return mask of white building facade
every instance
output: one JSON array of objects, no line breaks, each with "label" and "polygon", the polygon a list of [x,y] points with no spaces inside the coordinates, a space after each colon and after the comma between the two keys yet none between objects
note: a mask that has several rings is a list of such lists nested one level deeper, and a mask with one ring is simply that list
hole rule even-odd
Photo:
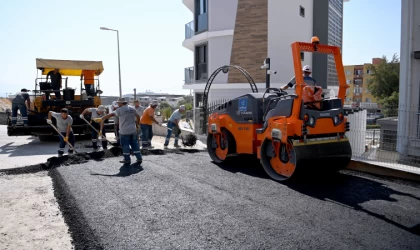
[{"label": "white building facade", "polygon": [[397,150],[400,154],[401,161],[420,163],[420,14],[420,1],[416,0],[401,0],[401,41],[400,64],[399,108],[398,119]]},{"label": "white building facade", "polygon": [[[338,8],[330,8],[338,0],[260,0],[183,0],[183,4],[192,12],[194,19],[186,25],[183,46],[193,52],[194,66],[185,69],[185,83],[182,88],[194,90],[195,107],[199,106],[207,80],[216,69],[225,65],[239,65],[250,73],[257,85],[259,92],[265,91],[265,70],[260,69],[266,57],[271,58],[271,70],[276,70],[277,74],[271,76],[271,87],[279,87],[287,83],[294,75],[292,54],[290,45],[296,41],[309,41],[316,31],[320,36],[321,43],[329,43],[333,41],[335,45],[342,46],[342,19],[334,23],[330,17],[329,12],[340,12],[337,16],[342,18],[342,5],[344,0],[339,0],[341,4]],[[231,99],[251,91],[248,81],[236,70],[232,70],[226,74],[220,73],[213,82],[209,95],[209,101],[220,99]],[[325,66],[314,70],[313,78],[322,79],[320,85],[327,89],[327,58],[324,54],[325,59],[323,62]],[[303,53],[302,58],[302,65],[313,65],[312,53]],[[314,26],[314,15],[326,16],[326,24],[321,22]],[[313,11],[320,8],[325,10],[321,13]],[[321,7],[314,8],[314,1]]]}]

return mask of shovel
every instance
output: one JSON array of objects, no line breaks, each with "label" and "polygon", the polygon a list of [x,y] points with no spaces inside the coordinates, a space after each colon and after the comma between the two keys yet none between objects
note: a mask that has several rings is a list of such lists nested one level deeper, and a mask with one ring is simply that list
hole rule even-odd
[{"label": "shovel", "polygon": [[72,145],[68,141],[64,140],[65,138],[57,128],[52,124],[50,124],[54,129],[63,139],[68,145],[70,149],[74,151],[74,153],[78,153],[77,152]]},{"label": "shovel", "polygon": [[[96,131],[98,135],[100,134],[98,130],[94,127],[84,118],[81,118],[93,129],[95,130],[93,131]],[[118,146],[116,145],[118,144],[110,142],[106,137],[102,136],[103,139],[104,137],[106,141],[109,141],[107,142],[114,146]]]}]

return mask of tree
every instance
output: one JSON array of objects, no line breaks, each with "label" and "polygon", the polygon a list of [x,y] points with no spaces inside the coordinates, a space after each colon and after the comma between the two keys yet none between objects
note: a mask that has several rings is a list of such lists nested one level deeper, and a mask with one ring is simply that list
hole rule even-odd
[{"label": "tree", "polygon": [[393,116],[398,107],[399,91],[399,86],[400,64],[398,56],[395,53],[390,61],[387,60],[386,56],[383,56],[381,61],[379,64],[371,65],[370,64],[369,69],[372,73],[371,81],[368,82],[368,89],[374,97],[378,99],[378,103],[382,105],[385,116]]},{"label": "tree", "polygon": [[158,107],[160,107],[158,108],[162,111],[167,108],[171,109],[172,111],[172,107],[166,102],[161,102]]}]

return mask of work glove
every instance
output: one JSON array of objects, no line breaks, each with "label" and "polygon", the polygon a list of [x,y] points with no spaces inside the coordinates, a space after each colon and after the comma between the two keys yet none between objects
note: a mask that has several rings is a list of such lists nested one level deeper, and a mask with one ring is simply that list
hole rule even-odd
[{"label": "work glove", "polygon": [[48,119],[46,119],[47,124],[52,124],[52,120]]},{"label": "work glove", "polygon": [[93,121],[97,123],[101,123],[102,122],[102,118],[94,118]]},{"label": "work glove", "polygon": [[65,137],[64,140],[66,142],[68,142],[68,137]]},{"label": "work glove", "polygon": [[82,113],[80,116],[80,119],[84,119],[84,115]]}]

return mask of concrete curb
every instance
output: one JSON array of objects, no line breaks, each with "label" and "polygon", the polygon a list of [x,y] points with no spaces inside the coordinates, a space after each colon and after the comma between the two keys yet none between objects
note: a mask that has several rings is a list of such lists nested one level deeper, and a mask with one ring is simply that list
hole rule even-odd
[{"label": "concrete curb", "polygon": [[413,181],[420,182],[420,175],[413,173],[401,170],[389,168],[372,164],[353,160],[352,159],[350,163],[347,168],[347,169],[376,175],[389,177],[393,177],[401,179]]}]

